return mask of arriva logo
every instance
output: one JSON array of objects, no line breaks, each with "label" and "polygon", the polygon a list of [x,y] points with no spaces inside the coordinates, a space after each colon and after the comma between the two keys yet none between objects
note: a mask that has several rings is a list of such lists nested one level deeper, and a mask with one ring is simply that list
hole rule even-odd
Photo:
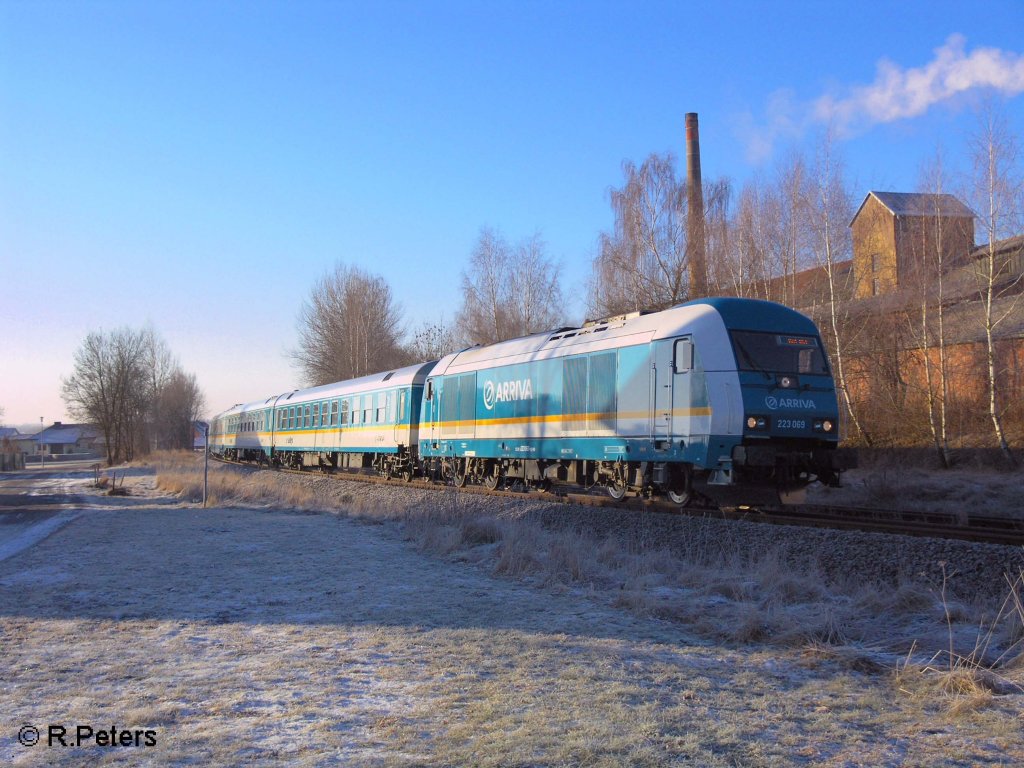
[{"label": "arriva logo", "polygon": [[777,398],[773,396],[766,396],[765,403],[769,410],[776,410],[780,408],[801,409],[813,410],[816,406],[815,401],[810,399],[798,398]]},{"label": "arriva logo", "polygon": [[508,381],[496,383],[490,380],[485,382],[483,390],[484,405],[489,410],[493,409],[495,403],[522,400],[532,399],[532,383],[530,379]]}]

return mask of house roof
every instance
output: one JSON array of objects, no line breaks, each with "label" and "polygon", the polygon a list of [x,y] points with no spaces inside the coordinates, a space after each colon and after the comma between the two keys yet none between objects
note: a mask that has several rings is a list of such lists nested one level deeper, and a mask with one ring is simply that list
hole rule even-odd
[{"label": "house roof", "polygon": [[853,218],[852,222],[856,220],[868,199],[874,197],[895,216],[933,216],[937,214],[948,218],[974,218],[974,212],[953,195],[947,194],[887,192],[883,191],[869,191]]},{"label": "house roof", "polygon": [[84,424],[63,424],[50,426],[34,437],[40,442],[48,445],[69,444],[74,444],[84,437],[89,438],[97,436],[96,428]]}]

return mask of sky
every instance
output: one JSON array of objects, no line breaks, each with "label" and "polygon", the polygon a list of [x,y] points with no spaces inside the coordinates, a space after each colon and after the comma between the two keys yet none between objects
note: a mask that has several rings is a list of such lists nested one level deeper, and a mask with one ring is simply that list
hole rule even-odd
[{"label": "sky", "polygon": [[1018,0],[899,2],[497,2],[63,2],[0,0],[0,407],[7,426],[71,420],[60,397],[61,379],[73,373],[75,352],[88,332],[153,326],[204,390],[209,413],[302,385],[289,353],[297,345],[296,319],[315,282],[341,261],[386,278],[410,329],[426,321],[452,321],[460,304],[460,276],[483,226],[493,227],[514,243],[539,232],[561,269],[571,322],[586,314],[586,283],[600,233],[613,227],[608,191],[622,184],[622,163],[672,151],[685,172],[685,113],[699,113],[703,179],[729,178],[736,189],[751,178],[767,178],[787,151],[807,151],[828,127],[855,190],[913,191],[924,163],[941,147],[954,172],[982,104],[996,104],[1018,140],[1024,138],[1024,4]]}]

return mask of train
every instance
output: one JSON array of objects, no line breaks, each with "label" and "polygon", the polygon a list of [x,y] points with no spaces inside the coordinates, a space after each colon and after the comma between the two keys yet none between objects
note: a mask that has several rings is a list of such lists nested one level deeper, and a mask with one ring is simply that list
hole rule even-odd
[{"label": "train", "polygon": [[735,504],[758,504],[795,499],[812,481],[837,486],[844,470],[856,465],[856,453],[840,447],[838,398],[827,356],[815,323],[803,314],[771,301],[727,297],[693,300],[661,311],[630,313],[455,352],[443,358],[351,380],[290,392],[235,406],[211,419],[208,450],[223,458],[291,468],[374,473],[397,479],[427,478],[461,487],[471,483],[493,488],[510,483],[547,492],[553,486],[603,490],[615,500],[634,495],[666,497],[674,505],[688,506],[698,499]]}]

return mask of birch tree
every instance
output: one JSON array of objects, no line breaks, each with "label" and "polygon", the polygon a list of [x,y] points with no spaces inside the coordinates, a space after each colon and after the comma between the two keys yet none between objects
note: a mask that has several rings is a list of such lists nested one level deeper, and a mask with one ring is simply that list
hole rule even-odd
[{"label": "birch tree", "polygon": [[485,226],[481,231],[467,267],[462,273],[463,301],[455,322],[465,344],[489,344],[554,328],[564,322],[564,308],[559,280],[560,268],[547,254],[545,242],[537,233],[513,246],[496,230]]},{"label": "birch tree", "polygon": [[[841,161],[835,156],[830,133],[826,134],[819,144],[812,182],[808,182],[805,188],[809,194],[805,205],[793,204],[805,210],[819,264],[825,272],[827,289],[826,305],[828,328],[832,343],[832,359],[836,383],[851,424],[868,445],[872,444],[871,438],[862,425],[850,391],[846,368],[846,351],[850,344],[853,329],[847,309],[850,286],[841,283],[837,264],[850,260],[852,253],[852,244],[847,224],[853,213],[851,197],[846,185]],[[853,270],[846,270],[844,279],[850,279]]]},{"label": "birch tree", "polygon": [[600,235],[600,250],[592,265],[590,310],[598,315],[610,315],[646,309],[663,309],[686,300],[689,296],[687,241],[687,198],[685,180],[676,176],[674,155],[653,153],[638,167],[628,161],[623,163],[624,185],[611,191],[611,204],[614,215],[614,230]]},{"label": "birch tree", "polygon": [[1012,310],[1016,296],[997,308],[997,301],[1001,296],[1011,294],[1021,277],[1011,273],[1007,261],[999,257],[998,240],[1019,232],[1022,212],[1022,178],[1018,164],[1019,147],[1004,118],[989,106],[982,114],[977,130],[969,139],[972,167],[972,203],[982,233],[987,239],[982,256],[976,262],[982,297],[982,323],[984,330],[989,415],[996,443],[1007,462],[1014,466],[1017,462],[1006,438],[1002,417],[1004,394],[1001,390],[996,345],[996,329]]},{"label": "birch tree", "polygon": [[937,152],[934,158],[921,170],[919,188],[932,197],[933,213],[919,233],[920,241],[912,243],[912,252],[914,276],[910,284],[917,292],[919,311],[916,323],[911,322],[910,329],[922,351],[922,363],[925,380],[925,397],[929,432],[941,466],[947,469],[951,466],[948,431],[947,407],[949,400],[949,379],[946,332],[946,273],[958,258],[967,255],[948,253],[948,223],[943,211],[941,197],[944,193],[944,174],[941,154]]}]

